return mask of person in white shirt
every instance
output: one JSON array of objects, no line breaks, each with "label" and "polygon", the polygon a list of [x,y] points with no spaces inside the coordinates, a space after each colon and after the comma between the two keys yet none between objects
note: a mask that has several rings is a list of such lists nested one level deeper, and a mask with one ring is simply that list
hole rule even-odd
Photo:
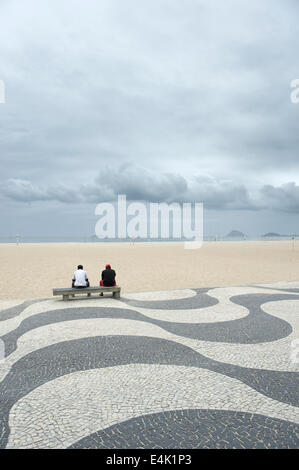
[{"label": "person in white shirt", "polygon": [[89,282],[87,274],[83,269],[83,267],[82,265],[78,265],[77,269],[74,273],[72,280],[72,288],[80,288],[89,287]]}]

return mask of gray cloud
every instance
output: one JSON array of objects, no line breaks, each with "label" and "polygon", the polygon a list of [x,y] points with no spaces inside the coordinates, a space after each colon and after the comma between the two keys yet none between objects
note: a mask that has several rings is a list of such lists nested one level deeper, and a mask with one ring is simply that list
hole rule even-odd
[{"label": "gray cloud", "polygon": [[117,194],[125,194],[128,200],[140,200],[150,202],[204,202],[206,209],[221,210],[253,210],[258,211],[266,209],[294,213],[299,212],[299,187],[293,181],[280,186],[264,185],[253,191],[241,184],[237,184],[229,180],[222,180],[207,176],[195,176],[189,180],[178,174],[162,173],[158,175],[153,171],[127,162],[119,167],[104,167],[95,179],[94,183],[90,184],[80,185],[75,188],[59,185],[55,186],[38,186],[28,181],[13,179],[2,182],[0,190],[0,195],[5,199],[20,202],[53,201],[71,204],[86,203],[96,204],[100,202],[117,200]]},{"label": "gray cloud", "polygon": [[127,163],[118,168],[106,168],[100,172],[96,180],[96,186],[100,197],[102,187],[112,190],[114,195],[121,194],[126,194],[129,200],[142,200],[154,202],[161,201],[174,201],[178,196],[183,198],[185,194],[188,194],[188,184],[185,178],[181,175],[170,173],[158,173],[146,168],[139,167],[131,163]]},{"label": "gray cloud", "polygon": [[48,200],[47,192],[42,189],[35,186],[29,181],[17,179],[10,179],[1,183],[1,194],[9,199],[20,202],[28,202],[37,201],[44,200],[42,201]]},{"label": "gray cloud", "polygon": [[265,207],[276,210],[293,213],[299,213],[299,186],[294,182],[290,182],[277,187],[270,185],[265,185],[261,190],[261,192],[265,202]]},{"label": "gray cloud", "polygon": [[75,191],[69,188],[61,186],[53,187],[48,188],[36,185],[29,181],[18,179],[10,179],[5,181],[1,184],[0,193],[3,197],[13,201],[22,202],[46,201],[53,200],[61,202],[68,202],[73,203],[80,201],[80,195]]}]

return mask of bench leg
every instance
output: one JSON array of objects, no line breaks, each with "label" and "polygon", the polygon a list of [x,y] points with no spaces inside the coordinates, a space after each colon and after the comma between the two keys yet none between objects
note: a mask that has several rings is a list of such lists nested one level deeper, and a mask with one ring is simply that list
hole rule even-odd
[{"label": "bench leg", "polygon": [[117,292],[113,292],[113,297],[117,299],[121,298],[120,297],[120,292],[119,291]]},{"label": "bench leg", "polygon": [[63,295],[63,301],[68,301],[69,299],[69,295]]},{"label": "bench leg", "polygon": [[87,297],[90,297],[91,295],[91,293],[87,293]]}]

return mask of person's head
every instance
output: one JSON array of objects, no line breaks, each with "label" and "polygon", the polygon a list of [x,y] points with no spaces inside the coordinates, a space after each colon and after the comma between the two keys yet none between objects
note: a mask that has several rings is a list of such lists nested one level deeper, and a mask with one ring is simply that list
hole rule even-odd
[{"label": "person's head", "polygon": [[80,270],[80,269],[83,270],[83,265],[78,265],[77,269]]},{"label": "person's head", "polygon": [[111,265],[110,264],[106,264],[106,269],[111,269]]}]

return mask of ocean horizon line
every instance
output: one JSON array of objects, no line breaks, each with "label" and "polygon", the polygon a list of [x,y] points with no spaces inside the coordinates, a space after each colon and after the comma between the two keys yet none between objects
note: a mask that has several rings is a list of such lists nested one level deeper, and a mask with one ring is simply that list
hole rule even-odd
[{"label": "ocean horizon line", "polygon": [[[13,244],[26,243],[138,243],[173,242],[180,243],[178,242],[194,241],[183,238],[117,238],[109,239],[111,238],[99,239],[95,237],[77,236],[18,236],[0,236],[0,243],[3,244],[9,243]],[[203,237],[203,241],[209,241],[213,242],[226,241],[230,242],[235,241],[285,241],[299,238],[299,235],[295,234],[293,235],[267,236],[261,235],[238,237],[233,237],[214,235],[208,235]]]}]

